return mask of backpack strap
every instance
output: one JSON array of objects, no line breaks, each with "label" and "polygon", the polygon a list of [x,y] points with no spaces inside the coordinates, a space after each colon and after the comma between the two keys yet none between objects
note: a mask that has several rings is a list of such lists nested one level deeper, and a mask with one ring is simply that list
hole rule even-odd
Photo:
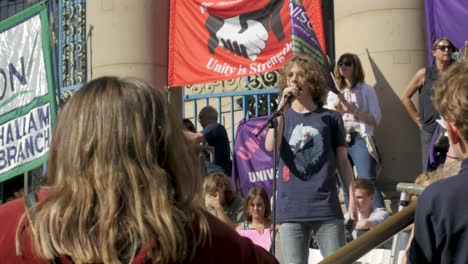
[{"label": "backpack strap", "polygon": [[[26,209],[29,210],[32,206],[38,202],[38,200],[36,195],[33,191],[33,193],[30,193],[24,198],[25,200]],[[57,264],[62,263],[59,257],[54,258],[56,259],[50,260],[49,259],[49,264]],[[29,216],[29,212],[27,212],[27,216],[29,221],[31,221]],[[34,232],[33,233],[34,235]]]}]

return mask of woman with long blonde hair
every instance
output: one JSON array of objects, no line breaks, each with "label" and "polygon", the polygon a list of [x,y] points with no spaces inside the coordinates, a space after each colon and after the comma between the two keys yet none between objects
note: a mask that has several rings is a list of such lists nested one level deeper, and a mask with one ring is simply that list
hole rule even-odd
[{"label": "woman with long blonde hair", "polygon": [[[20,199],[6,204],[0,208],[0,260],[5,263],[46,263],[53,260],[65,263],[164,263],[203,262],[208,263],[227,257],[240,263],[247,261],[273,263],[275,259],[241,238],[202,209],[201,192],[202,178],[196,157],[189,151],[187,142],[183,138],[182,120],[171,111],[162,92],[139,80],[131,78],[102,77],[86,84],[72,96],[60,114],[50,148],[47,174],[50,187],[42,189],[37,195],[38,201],[25,212],[24,200]],[[231,245],[231,251],[219,247],[226,239]]]}]

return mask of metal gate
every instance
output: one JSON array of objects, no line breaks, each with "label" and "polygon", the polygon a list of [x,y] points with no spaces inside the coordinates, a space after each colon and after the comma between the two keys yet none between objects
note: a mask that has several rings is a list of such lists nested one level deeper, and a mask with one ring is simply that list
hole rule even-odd
[{"label": "metal gate", "polygon": [[194,124],[197,131],[201,130],[198,126],[198,113],[204,106],[211,105],[218,111],[218,122],[224,125],[228,133],[230,140],[232,150],[234,145],[235,133],[237,126],[241,120],[258,116],[269,115],[272,111],[276,110],[278,103],[277,99],[279,90],[277,86],[279,78],[279,73],[275,71],[249,77],[205,84],[193,85],[185,87],[183,91],[183,108],[182,113],[185,118],[189,118]]},{"label": "metal gate", "polygon": [[54,0],[52,6],[55,16],[51,23],[55,25],[54,29],[57,34],[57,38],[55,44],[55,54],[57,57],[57,81],[58,93],[60,96],[60,100],[66,100],[72,95],[74,91],[82,86],[87,80],[87,44],[90,39],[91,33],[86,31],[86,0]]}]

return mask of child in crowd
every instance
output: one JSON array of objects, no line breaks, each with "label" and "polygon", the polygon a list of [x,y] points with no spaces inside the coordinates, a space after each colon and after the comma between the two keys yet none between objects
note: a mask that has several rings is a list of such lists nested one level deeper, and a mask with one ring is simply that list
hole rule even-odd
[{"label": "child in crowd", "polygon": [[427,187],[418,200],[415,216],[414,238],[408,256],[409,263],[468,263],[468,216],[468,209],[465,198],[468,187],[468,69],[468,63],[459,63],[452,66],[437,84],[434,90],[433,100],[435,107],[444,119],[450,143],[456,155],[461,160],[461,169],[457,175],[434,183]]},{"label": "child in crowd", "polygon": [[205,199],[205,205],[208,211],[230,226],[236,228],[237,224],[241,223],[244,210],[244,200],[232,190],[231,179],[222,172],[218,172],[210,174],[205,177],[203,187]]},{"label": "child in crowd", "polygon": [[236,229],[241,236],[248,237],[256,244],[268,251],[270,250],[271,242],[270,228],[271,224],[270,220],[271,210],[267,193],[265,189],[261,187],[257,187],[250,190],[245,201],[244,210],[244,217],[245,221],[236,228]]},{"label": "child in crowd", "polygon": [[[375,198],[375,189],[374,185],[371,180],[365,179],[357,179],[355,182],[355,192],[354,194],[356,201],[358,213],[358,217],[353,227],[352,234],[353,240],[362,234],[385,220],[388,216],[387,210],[384,208],[373,208],[373,202]],[[348,214],[346,214],[345,219],[345,223],[351,221]]]}]

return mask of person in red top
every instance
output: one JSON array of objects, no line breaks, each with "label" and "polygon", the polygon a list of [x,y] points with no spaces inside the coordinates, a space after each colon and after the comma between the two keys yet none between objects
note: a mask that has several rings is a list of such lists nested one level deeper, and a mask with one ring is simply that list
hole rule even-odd
[{"label": "person in red top", "polygon": [[232,229],[204,210],[201,195],[202,176],[200,166],[183,137],[182,122],[170,109],[162,92],[142,81],[131,78],[102,77],[88,83],[78,90],[62,110],[54,132],[49,155],[47,175],[50,187],[43,188],[36,196],[38,200],[26,212],[25,199],[18,199],[0,206],[0,263],[6,263],[127,263],[279,263],[273,256],[247,239],[241,237]]}]

